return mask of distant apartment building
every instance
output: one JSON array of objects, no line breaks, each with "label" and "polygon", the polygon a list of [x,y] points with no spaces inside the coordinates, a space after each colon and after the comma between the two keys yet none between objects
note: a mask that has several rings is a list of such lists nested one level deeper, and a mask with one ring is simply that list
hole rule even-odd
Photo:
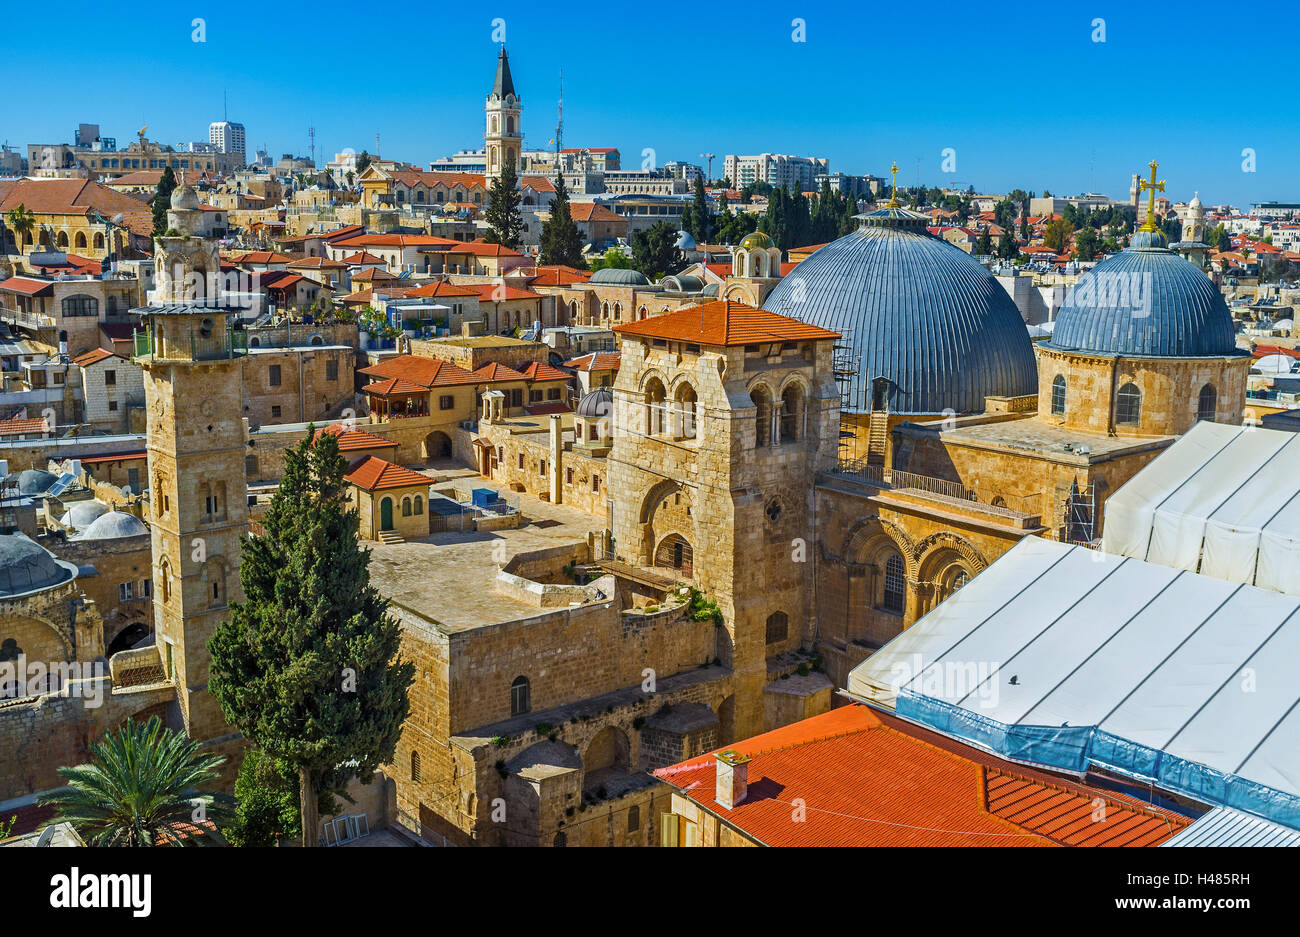
[{"label": "distant apartment building", "polygon": [[209,143],[218,148],[218,152],[238,155],[241,167],[246,159],[246,133],[244,124],[222,120],[209,124]]},{"label": "distant apartment building", "polygon": [[823,172],[817,174],[814,179],[814,188],[819,192],[825,183],[829,183],[831,191],[838,195],[845,195],[857,198],[870,198],[879,192],[884,183],[882,179],[869,175],[851,175],[839,172],[833,173]]},{"label": "distant apartment building", "polygon": [[750,183],[761,182],[776,186],[783,186],[793,191],[810,191],[815,189],[817,175],[830,173],[828,159],[764,153],[750,156],[728,155],[724,157],[724,173],[734,188],[740,188]]},{"label": "distant apartment building", "polygon": [[1252,218],[1274,220],[1289,220],[1300,216],[1300,203],[1286,203],[1271,201],[1267,202],[1254,203],[1249,213]]},{"label": "distant apartment building", "polygon": [[630,170],[626,171],[615,171],[607,170],[603,172],[603,193],[610,195],[649,195],[664,196],[684,194],[690,190],[691,186],[685,178],[671,175],[665,168],[651,171]]},{"label": "distant apartment building", "polygon": [[1072,205],[1079,211],[1090,211],[1102,208],[1109,208],[1118,203],[1107,196],[1094,193],[1087,193],[1082,195],[1063,197],[1055,197],[1051,196],[1030,198],[1030,216],[1046,216],[1062,214],[1067,205]]}]

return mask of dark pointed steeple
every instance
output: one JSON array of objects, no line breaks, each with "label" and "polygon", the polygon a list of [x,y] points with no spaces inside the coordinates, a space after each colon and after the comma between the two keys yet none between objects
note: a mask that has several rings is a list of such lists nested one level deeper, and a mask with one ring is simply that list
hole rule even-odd
[{"label": "dark pointed steeple", "polygon": [[509,95],[516,95],[509,66],[507,54],[503,46],[500,52],[493,90],[493,95],[503,98]]}]

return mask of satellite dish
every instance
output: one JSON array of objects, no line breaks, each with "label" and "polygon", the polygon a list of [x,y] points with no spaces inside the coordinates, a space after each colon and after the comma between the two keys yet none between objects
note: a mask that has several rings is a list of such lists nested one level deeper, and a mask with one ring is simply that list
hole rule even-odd
[{"label": "satellite dish", "polygon": [[50,847],[56,830],[55,826],[51,824],[42,831],[35,845],[38,847]]},{"label": "satellite dish", "polygon": [[124,222],[125,218],[123,213],[119,212],[113,216],[111,220],[114,225],[120,225]]}]

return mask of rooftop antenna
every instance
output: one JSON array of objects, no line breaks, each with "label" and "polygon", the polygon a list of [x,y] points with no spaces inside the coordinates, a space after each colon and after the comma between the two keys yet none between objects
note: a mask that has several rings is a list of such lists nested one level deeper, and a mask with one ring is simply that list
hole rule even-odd
[{"label": "rooftop antenna", "polygon": [[313,124],[308,129],[308,133],[310,142],[309,144],[310,156],[313,166],[315,165],[314,155],[315,149],[315,129]]},{"label": "rooftop antenna", "polygon": [[375,135],[376,143],[376,151],[375,158],[379,160],[380,154],[380,133],[377,131]]},{"label": "rooftop antenna", "polygon": [[563,72],[561,67],[560,71],[559,82],[560,91],[558,105],[558,112],[557,125],[555,135],[556,157],[557,168],[558,167],[560,154],[562,150],[563,118]]}]

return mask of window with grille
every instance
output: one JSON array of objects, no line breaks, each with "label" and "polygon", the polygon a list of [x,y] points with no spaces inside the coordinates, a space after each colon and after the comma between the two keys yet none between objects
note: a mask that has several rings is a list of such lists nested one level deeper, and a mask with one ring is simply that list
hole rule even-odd
[{"label": "window with grille", "polygon": [[1066,381],[1064,375],[1057,375],[1053,381],[1051,395],[1051,413],[1058,416],[1065,414],[1066,398]]},{"label": "window with grille", "polygon": [[338,381],[339,367],[337,360],[327,360],[325,371],[326,380],[331,381]]},{"label": "window with grille", "polygon": [[269,368],[269,384],[272,386],[279,386],[282,380],[281,367],[280,365],[271,365]]},{"label": "window with grille", "polygon": [[904,609],[906,589],[906,580],[904,563],[899,555],[893,553],[886,562],[884,571],[882,605],[885,610],[901,615]]},{"label": "window with grille", "polygon": [[1199,392],[1197,417],[1198,421],[1215,421],[1217,413],[1217,392],[1212,384],[1205,384]]},{"label": "window with grille", "polygon": [[526,677],[520,676],[513,681],[510,691],[511,711],[512,717],[530,712],[530,684]]},{"label": "window with grille", "polygon": [[455,400],[454,395],[440,395],[439,400],[439,408],[442,410],[452,409],[455,404]]},{"label": "window with grille", "polygon": [[1140,416],[1141,394],[1136,385],[1130,382],[1123,385],[1117,393],[1116,423],[1124,424],[1138,424]]},{"label": "window with grille", "polygon": [[778,611],[768,617],[766,623],[766,643],[771,644],[783,641],[788,637],[788,616],[783,612]]}]

